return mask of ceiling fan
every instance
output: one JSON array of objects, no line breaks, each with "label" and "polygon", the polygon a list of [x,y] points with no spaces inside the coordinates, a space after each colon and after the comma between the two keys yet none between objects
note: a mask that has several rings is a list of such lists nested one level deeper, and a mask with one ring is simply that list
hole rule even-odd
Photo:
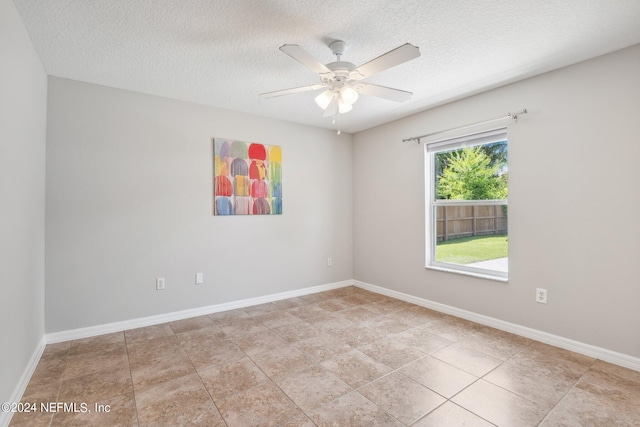
[{"label": "ceiling fan", "polygon": [[362,80],[377,73],[421,56],[418,47],[406,43],[360,66],[356,66],[349,62],[341,61],[341,56],[345,53],[346,43],[340,39],[328,44],[332,52],[338,60],[327,64],[323,64],[299,46],[294,44],[286,44],[280,47],[280,50],[316,73],[320,78],[320,83],[312,85],[287,89],[259,94],[259,99],[265,99],[302,92],[313,91],[326,88],[315,100],[319,107],[324,110],[323,117],[335,116],[339,113],[346,113],[352,109],[360,94],[368,95],[398,102],[403,102],[411,99],[412,93],[405,91],[364,82]]}]

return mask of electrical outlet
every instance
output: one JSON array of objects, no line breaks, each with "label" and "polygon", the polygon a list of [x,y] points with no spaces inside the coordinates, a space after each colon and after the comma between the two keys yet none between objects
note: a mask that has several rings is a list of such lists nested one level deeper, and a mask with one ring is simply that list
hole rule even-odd
[{"label": "electrical outlet", "polygon": [[165,288],[165,278],[157,278],[156,281],[156,289],[159,290],[164,290]]},{"label": "electrical outlet", "polygon": [[327,265],[328,267],[332,267],[332,258],[328,258],[327,261]]},{"label": "electrical outlet", "polygon": [[195,283],[197,284],[201,284],[204,283],[203,273],[196,273]]},{"label": "electrical outlet", "polygon": [[547,304],[547,289],[540,288],[536,288],[536,302],[539,303]]}]

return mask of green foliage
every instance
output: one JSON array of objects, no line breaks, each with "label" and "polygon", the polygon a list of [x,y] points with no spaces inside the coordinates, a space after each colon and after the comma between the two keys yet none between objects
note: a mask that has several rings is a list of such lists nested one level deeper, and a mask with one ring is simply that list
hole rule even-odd
[{"label": "green foliage", "polygon": [[506,199],[508,190],[507,174],[502,170],[506,162],[492,159],[480,145],[444,153],[437,154],[438,159],[437,163],[441,168],[437,181],[437,196],[442,199],[471,200]]}]

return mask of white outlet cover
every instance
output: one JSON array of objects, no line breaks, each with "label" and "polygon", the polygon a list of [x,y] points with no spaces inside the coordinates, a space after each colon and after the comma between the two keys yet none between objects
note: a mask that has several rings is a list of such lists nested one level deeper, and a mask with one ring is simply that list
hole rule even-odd
[{"label": "white outlet cover", "polygon": [[536,288],[536,302],[540,303],[547,304],[547,289],[541,288]]},{"label": "white outlet cover", "polygon": [[201,284],[204,283],[203,273],[196,273],[195,283],[197,284]]}]

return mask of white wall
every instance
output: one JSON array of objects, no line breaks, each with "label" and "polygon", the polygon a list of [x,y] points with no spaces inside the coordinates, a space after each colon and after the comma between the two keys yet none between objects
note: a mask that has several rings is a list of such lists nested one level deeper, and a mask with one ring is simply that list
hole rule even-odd
[{"label": "white wall", "polygon": [[[640,282],[638,268],[640,247],[640,44],[615,53],[487,92],[354,135],[354,279],[640,358]],[[530,110],[514,125],[509,125],[509,284],[425,269],[424,147],[415,143],[402,143],[401,139],[493,118],[523,108]],[[548,306],[534,302],[535,287],[548,288]]]},{"label": "white wall", "polygon": [[2,342],[0,346],[0,402],[8,401],[43,336],[44,328],[44,248],[45,152],[47,85],[46,75],[12,1],[0,0],[0,93],[0,324],[2,328]]},{"label": "white wall", "polygon": [[[189,309],[352,279],[352,143],[350,135],[337,136],[335,132],[132,92],[50,77],[49,84],[46,220],[46,332],[55,332]],[[212,137],[227,138],[282,146],[283,154],[283,215],[221,217],[212,215]],[[166,277],[166,291],[155,291],[155,278]],[[205,284],[194,285],[195,273],[204,272]],[[327,257],[333,257],[333,267],[327,267]]]}]

